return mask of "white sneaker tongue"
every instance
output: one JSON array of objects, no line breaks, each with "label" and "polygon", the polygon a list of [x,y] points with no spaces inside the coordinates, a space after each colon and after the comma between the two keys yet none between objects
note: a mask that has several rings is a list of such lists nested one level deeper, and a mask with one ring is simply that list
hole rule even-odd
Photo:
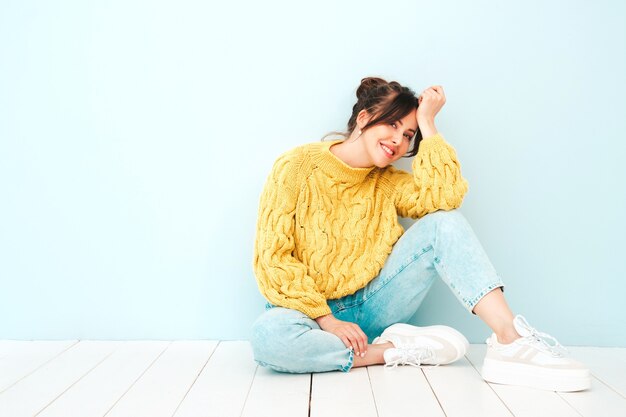
[{"label": "white sneaker tongue", "polygon": [[532,334],[528,326],[528,324],[523,316],[517,315],[514,319],[513,324],[516,330],[522,337],[526,337]]}]

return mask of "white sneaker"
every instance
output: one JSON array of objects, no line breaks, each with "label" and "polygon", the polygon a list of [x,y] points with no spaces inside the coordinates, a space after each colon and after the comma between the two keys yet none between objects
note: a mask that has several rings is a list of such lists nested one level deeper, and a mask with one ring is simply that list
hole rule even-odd
[{"label": "white sneaker", "polygon": [[486,341],[488,347],[482,370],[483,379],[489,382],[503,384],[528,386],[535,388],[562,392],[583,390],[589,388],[591,384],[591,379],[589,369],[579,362],[567,357],[568,351],[555,338],[548,334],[539,332],[530,326],[523,316],[517,315],[514,319],[513,323],[516,330],[522,337],[509,344],[501,344],[494,333]]},{"label": "white sneaker", "polygon": [[383,355],[385,362],[384,368],[394,368],[400,365],[408,365],[416,367],[422,367],[422,365],[428,365],[434,363],[434,367],[439,366],[435,359],[436,357],[434,352],[430,346],[427,346],[419,348],[392,348],[386,349]]},{"label": "white sneaker", "polygon": [[390,326],[378,337],[373,340],[372,344],[382,344],[390,341],[396,349],[388,349],[384,354],[386,365],[395,367],[399,364],[428,365],[440,365],[452,363],[464,356],[469,345],[468,341],[460,332],[450,327],[441,325],[418,327],[403,323],[398,323]]}]

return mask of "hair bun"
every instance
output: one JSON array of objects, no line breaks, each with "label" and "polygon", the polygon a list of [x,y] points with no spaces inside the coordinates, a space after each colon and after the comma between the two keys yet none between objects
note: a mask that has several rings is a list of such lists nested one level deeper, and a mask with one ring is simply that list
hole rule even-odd
[{"label": "hair bun", "polygon": [[358,100],[362,100],[371,90],[387,84],[389,83],[383,79],[375,77],[367,77],[362,79],[360,84],[356,92],[356,97],[357,95]]}]

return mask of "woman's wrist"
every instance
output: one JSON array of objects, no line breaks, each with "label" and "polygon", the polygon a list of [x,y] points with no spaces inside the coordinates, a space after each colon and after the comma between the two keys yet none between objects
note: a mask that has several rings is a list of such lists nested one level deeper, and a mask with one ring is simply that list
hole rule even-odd
[{"label": "woman's wrist", "polygon": [[331,321],[336,320],[332,314],[333,313],[318,317],[315,320],[321,328]]},{"label": "woman's wrist", "polygon": [[437,129],[434,122],[434,119],[419,119],[418,122],[419,129],[422,135],[422,138],[425,138],[433,136],[437,133]]}]

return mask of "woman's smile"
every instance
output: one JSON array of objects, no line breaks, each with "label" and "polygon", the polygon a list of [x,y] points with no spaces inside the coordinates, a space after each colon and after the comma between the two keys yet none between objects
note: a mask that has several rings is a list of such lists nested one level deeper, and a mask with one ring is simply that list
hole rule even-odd
[{"label": "woman's smile", "polygon": [[381,143],[380,142],[380,146],[383,152],[388,158],[393,159],[394,155],[394,151],[393,151],[388,147],[385,145]]}]

